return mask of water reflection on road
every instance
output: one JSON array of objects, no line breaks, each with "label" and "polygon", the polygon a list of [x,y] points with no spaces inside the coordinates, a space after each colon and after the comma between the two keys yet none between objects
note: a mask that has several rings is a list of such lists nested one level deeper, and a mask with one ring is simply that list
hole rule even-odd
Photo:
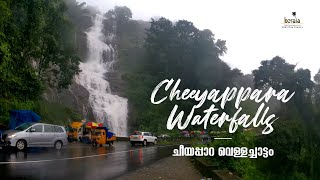
[{"label": "water reflection on road", "polygon": [[130,171],[149,164],[157,160],[172,155],[172,150],[176,146],[153,146],[145,147],[139,146],[135,147],[131,147],[128,142],[117,142],[113,146],[93,147],[88,144],[82,144],[78,143],[74,144],[70,144],[67,148],[60,150],[55,150],[51,148],[30,148],[25,152],[13,150],[5,151],[0,151],[0,170],[1,178],[12,178],[35,179],[56,179],[60,178],[65,179],[111,179]]}]

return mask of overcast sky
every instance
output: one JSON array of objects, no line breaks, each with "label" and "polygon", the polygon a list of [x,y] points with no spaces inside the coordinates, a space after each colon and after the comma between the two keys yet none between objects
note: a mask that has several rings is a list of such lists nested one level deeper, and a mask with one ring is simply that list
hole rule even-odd
[{"label": "overcast sky", "polygon": [[[163,16],[173,21],[183,19],[191,21],[200,29],[208,29],[212,30],[216,37],[227,41],[228,53],[221,58],[228,63],[233,68],[237,67],[245,73],[249,73],[258,67],[261,60],[268,60],[277,55],[281,56],[289,62],[294,64],[298,63],[298,67],[310,69],[313,76],[320,68],[320,15],[319,11],[320,3],[315,0],[304,1],[284,0],[279,1],[275,0],[267,0],[263,2],[255,0],[236,0],[232,1],[212,0],[200,0],[196,1],[192,0],[77,0],[80,2],[85,1],[89,5],[96,6],[100,11],[105,12],[117,5],[118,6],[126,6],[130,8],[133,14],[133,19],[150,20],[151,17]],[[285,18],[292,18],[292,12],[296,12],[296,16],[303,24],[303,29],[291,28],[285,29],[281,27]]]}]

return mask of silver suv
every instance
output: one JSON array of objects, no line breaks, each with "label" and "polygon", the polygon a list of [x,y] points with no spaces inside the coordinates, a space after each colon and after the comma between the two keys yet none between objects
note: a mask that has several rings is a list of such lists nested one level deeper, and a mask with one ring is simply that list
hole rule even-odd
[{"label": "silver suv", "polygon": [[65,128],[62,126],[40,123],[24,123],[13,130],[9,130],[5,131],[3,137],[5,141],[5,143],[9,146],[15,147],[19,150],[23,150],[28,147],[54,147],[57,149],[61,149],[63,145],[67,145],[67,136]]}]

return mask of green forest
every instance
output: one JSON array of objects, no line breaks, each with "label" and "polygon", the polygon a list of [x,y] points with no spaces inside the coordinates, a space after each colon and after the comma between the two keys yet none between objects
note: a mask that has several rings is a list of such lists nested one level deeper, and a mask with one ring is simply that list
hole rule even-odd
[{"label": "green forest", "polygon": [[[215,33],[208,29],[200,30],[191,21],[181,20],[174,22],[164,17],[153,19],[148,22],[132,19],[132,11],[126,7],[117,7],[105,13],[104,33],[111,33],[110,24],[116,20],[117,28],[117,39],[115,43],[119,54],[119,70],[122,78],[125,82],[125,96],[129,101],[129,122],[131,129],[141,129],[158,133],[179,134],[178,128],[171,131],[166,130],[166,123],[169,115],[174,105],[179,105],[179,109],[189,112],[194,104],[193,100],[183,101],[166,101],[158,105],[153,105],[150,101],[150,95],[156,85],[164,79],[182,79],[181,89],[224,89],[228,87],[250,87],[264,90],[271,87],[277,90],[286,89],[296,93],[294,97],[286,104],[277,105],[269,104],[279,118],[274,124],[274,132],[268,135],[258,136],[239,130],[230,136],[234,139],[227,141],[214,141],[209,144],[214,147],[225,146],[243,146],[252,147],[256,146],[273,148],[276,156],[266,159],[245,159],[208,157],[207,161],[218,162],[220,167],[228,169],[236,173],[244,179],[320,179],[320,154],[320,81],[320,71],[312,78],[310,70],[298,68],[293,64],[288,63],[280,54],[275,54],[273,59],[259,60],[261,65],[250,74],[244,74],[238,69],[233,69],[221,59],[228,51],[227,41],[216,38]],[[30,109],[41,115],[44,122],[67,124],[69,120],[79,120],[83,116],[70,107],[45,100],[42,95],[49,89],[61,90],[68,88],[72,83],[73,78],[80,72],[79,63],[85,60],[79,39],[79,35],[91,26],[90,17],[96,13],[93,9],[73,0],[1,0],[0,5],[0,122],[4,124],[8,123],[10,109]],[[254,114],[257,108],[255,103],[247,102],[242,107],[247,114]],[[219,131],[227,129],[209,126],[207,131]],[[225,111],[231,114],[235,112],[233,106],[226,107]],[[189,126],[187,130],[202,130],[201,126]],[[200,110],[207,109],[211,104],[206,102]],[[238,59],[245,63],[246,59]]]},{"label": "green forest", "polygon": [[[117,7],[108,12],[114,14],[118,21],[118,41],[120,56],[120,66],[123,78],[127,83],[127,96],[134,110],[130,118],[134,120],[134,127],[160,133],[176,134],[179,130],[175,129],[170,132],[166,129],[166,123],[173,106],[177,104],[181,110],[189,111],[195,103],[191,100],[185,101],[166,101],[158,105],[153,105],[150,101],[150,95],[156,85],[164,79],[181,79],[180,90],[185,88],[205,90],[216,89],[224,89],[228,87],[249,87],[261,89],[267,89],[271,87],[278,91],[286,89],[296,93],[288,103],[278,106],[269,103],[270,109],[274,108],[279,119],[274,124],[274,130],[271,134],[257,137],[248,132],[238,131],[232,135],[233,139],[228,141],[214,141],[210,145],[216,147],[223,146],[227,147],[240,146],[252,147],[256,146],[273,148],[276,156],[266,159],[245,159],[213,157],[207,160],[214,162],[218,162],[221,167],[226,168],[235,172],[245,179],[318,179],[320,175],[317,170],[320,166],[319,160],[320,124],[320,71],[316,74],[313,81],[309,69],[297,69],[295,65],[289,63],[279,55],[275,55],[272,59],[261,61],[260,67],[256,69],[250,74],[244,74],[238,69],[232,69],[221,59],[227,51],[227,44],[225,40],[216,39],[214,33],[208,29],[200,30],[194,26],[192,22],[185,20],[173,22],[163,17],[156,19],[151,19],[150,24],[132,19],[132,12],[127,7]],[[254,114],[257,108],[253,102],[246,102],[242,107],[247,114]],[[189,126],[187,130],[203,129],[201,127]],[[230,106],[225,109],[232,114],[234,107]],[[207,103],[201,108],[206,109],[212,104]],[[209,126],[207,130],[219,130]],[[145,29],[145,33],[141,32]]]},{"label": "green forest", "polygon": [[46,101],[42,95],[49,89],[55,89],[59,90],[67,88],[72,82],[73,77],[80,72],[78,65],[81,60],[81,55],[75,38],[77,34],[91,26],[82,16],[89,16],[89,10],[81,8],[84,4],[79,4],[75,1],[52,0],[25,0],[19,1],[5,0],[0,2],[0,97],[0,122],[8,123],[9,119],[9,110],[16,109],[28,109],[33,110],[41,115],[44,121],[51,122],[58,122],[61,124],[67,124],[67,119],[80,119],[81,115],[75,112],[70,108],[58,103]]}]

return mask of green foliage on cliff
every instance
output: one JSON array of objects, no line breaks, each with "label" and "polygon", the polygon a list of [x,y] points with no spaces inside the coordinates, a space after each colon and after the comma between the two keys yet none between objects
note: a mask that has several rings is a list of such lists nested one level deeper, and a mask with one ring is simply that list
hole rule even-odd
[{"label": "green foliage on cliff", "polygon": [[[174,23],[169,20],[161,17],[159,20],[152,20],[148,28],[144,30],[145,34],[145,40],[141,38],[141,29],[147,23],[139,23],[129,19],[127,24],[121,25],[126,27],[130,26],[135,29],[140,33],[127,33],[122,30],[120,39],[128,38],[138,40],[129,42],[119,41],[120,51],[120,69],[123,73],[123,77],[127,82],[127,96],[133,108],[132,117],[135,123],[134,127],[141,128],[160,133],[166,131],[166,121],[174,105],[178,103],[180,110],[190,111],[193,104],[191,101],[179,102],[165,102],[157,106],[150,104],[150,95],[155,86],[161,81],[167,78],[182,79],[181,88],[187,87],[190,88],[203,89],[217,87],[223,88],[231,84],[233,79],[240,75],[239,71],[233,70],[225,63],[220,58],[226,51],[225,41],[214,38],[214,34],[209,30],[199,30],[190,22],[184,20]],[[134,28],[139,24],[140,28]],[[215,80],[210,79],[215,76]]]},{"label": "green foliage on cliff", "polygon": [[[36,110],[42,93],[48,87],[60,89],[67,88],[73,78],[73,76],[79,72],[79,63],[80,59],[77,54],[75,43],[71,43],[74,39],[69,40],[70,34],[74,33],[72,22],[70,17],[67,13],[67,7],[64,0],[57,0],[53,1],[43,0],[25,0],[19,1],[5,0],[0,2],[0,103],[0,110],[1,116],[0,122],[5,122],[9,119],[8,114],[8,110],[13,109],[27,109]],[[37,112],[41,115],[42,112]]]},{"label": "green foliage on cliff", "polygon": [[68,107],[62,104],[54,102],[49,102],[45,100],[39,100],[36,105],[35,112],[39,112],[39,113],[44,121],[48,123],[51,123],[63,125],[67,125],[72,121],[79,121],[82,119],[81,115],[76,112]]}]

